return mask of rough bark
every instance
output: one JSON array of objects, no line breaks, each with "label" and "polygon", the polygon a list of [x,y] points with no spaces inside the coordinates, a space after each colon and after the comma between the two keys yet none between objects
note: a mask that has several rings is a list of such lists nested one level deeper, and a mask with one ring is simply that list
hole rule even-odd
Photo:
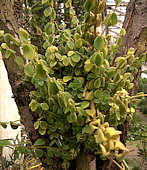
[{"label": "rough bark", "polygon": [[[14,58],[10,58],[9,60],[4,59],[5,66],[7,70],[8,74],[8,78],[11,86],[12,87],[12,91],[14,95],[15,101],[17,105],[19,112],[21,116],[22,122],[23,122],[29,137],[33,143],[39,136],[35,130],[33,126],[33,122],[35,121],[35,114],[30,111],[29,108],[29,92],[32,88],[32,86],[31,85],[21,81],[19,78],[19,74],[22,74],[22,70],[19,70],[19,69],[13,59]],[[2,29],[6,32],[8,32],[14,35],[14,36],[18,36],[19,35],[18,31],[19,27],[19,23],[16,17],[16,3],[13,1],[10,0],[0,1],[0,19],[1,23],[0,25],[0,29]],[[17,4],[21,9],[23,1],[21,0],[22,1],[18,1],[17,0]],[[18,55],[21,55],[20,51],[17,48],[16,52],[17,50]],[[18,2],[20,3],[19,5]],[[17,13],[18,15],[18,10]],[[20,13],[22,12],[21,10]]]},{"label": "rough bark", "polygon": [[[122,44],[119,49],[119,56],[122,56],[126,54],[129,48],[133,47],[135,50],[135,57],[137,57],[142,53],[147,52],[147,0],[131,0],[128,5],[127,7],[125,19],[123,26],[123,29],[124,27],[126,31],[126,35],[122,40]],[[141,74],[141,65],[138,69],[138,70],[137,74],[134,74],[134,82],[133,80],[134,85],[133,89],[130,91],[130,95],[134,95],[136,94],[138,90],[138,86],[139,78]],[[127,134],[129,126],[128,120],[127,122],[126,120],[122,126],[119,126],[119,129],[123,132],[121,136],[121,141],[124,143],[126,143],[127,138]]]},{"label": "rough bark", "polygon": [[87,153],[82,152],[79,156],[76,161],[76,166],[77,170],[96,170],[96,157]]}]

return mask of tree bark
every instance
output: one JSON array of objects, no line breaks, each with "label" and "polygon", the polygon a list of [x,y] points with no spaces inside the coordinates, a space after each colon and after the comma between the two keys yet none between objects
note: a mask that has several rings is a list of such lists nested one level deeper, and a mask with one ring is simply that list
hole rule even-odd
[{"label": "tree bark", "polygon": [[[129,48],[131,48],[131,47],[135,49],[135,57],[137,57],[141,54],[145,52],[147,52],[147,0],[131,0],[128,5],[127,8],[126,13],[125,20],[123,24],[123,28],[125,28],[126,32],[126,36],[123,37],[121,47],[120,45],[118,57],[119,56],[122,56],[126,54]],[[136,74],[132,75],[134,76],[134,81],[133,79],[134,86],[132,90],[130,91],[130,95],[134,95],[137,93],[138,89],[138,85],[139,79],[141,75],[141,64]],[[121,140],[124,143],[126,143],[127,138],[127,134],[129,126],[129,122],[127,121],[125,121],[123,125],[119,126],[119,130],[121,130],[122,131]]]},{"label": "tree bark", "polygon": [[76,161],[76,166],[77,170],[96,170],[96,157],[87,153],[82,152],[79,156]]},{"label": "tree bark", "polygon": [[[12,90],[14,97],[16,103],[23,123],[25,127],[29,137],[33,143],[39,136],[39,135],[35,130],[33,124],[33,123],[35,120],[35,114],[30,111],[29,106],[29,93],[31,89],[32,91],[32,85],[26,83],[21,81],[19,78],[19,74],[23,73],[21,72],[23,71],[19,69],[15,62],[13,58],[5,59],[3,55],[3,58],[8,74],[8,77]],[[16,11],[15,1],[8,0],[4,0],[0,2],[0,8],[1,14],[0,12],[1,18],[1,22],[0,29],[3,29],[5,32],[6,33],[8,32],[14,35],[14,36],[18,36],[19,35],[19,31],[18,33],[20,23],[18,23],[18,21],[15,15]],[[22,7],[23,2],[22,0],[18,2],[21,4],[16,4],[20,7]],[[21,55],[20,51],[18,49],[16,50],[19,56]],[[23,12],[21,8],[20,13]]]}]

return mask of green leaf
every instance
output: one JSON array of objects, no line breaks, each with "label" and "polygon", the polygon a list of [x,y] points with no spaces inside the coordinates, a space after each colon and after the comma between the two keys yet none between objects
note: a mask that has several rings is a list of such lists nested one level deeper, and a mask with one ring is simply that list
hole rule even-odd
[{"label": "green leaf", "polygon": [[78,115],[79,117],[85,115],[85,110],[80,107],[77,107],[77,112],[80,114]]},{"label": "green leaf", "polygon": [[49,148],[47,151],[48,158],[49,157],[54,157],[54,154],[53,149]]},{"label": "green leaf", "polygon": [[51,15],[52,13],[52,9],[53,8],[49,7],[45,9],[44,12],[45,17],[47,17]]},{"label": "green leaf", "polygon": [[2,48],[8,50],[6,49],[10,49],[9,48],[6,43],[2,43],[1,46]]},{"label": "green leaf", "polygon": [[26,58],[24,59],[33,60],[35,54],[35,50],[32,46],[31,44],[24,44],[22,48],[24,57]]},{"label": "green leaf", "polygon": [[94,86],[96,89],[100,88],[101,84],[101,79],[99,78],[94,81]]},{"label": "green leaf", "polygon": [[94,47],[98,50],[100,50],[104,48],[104,40],[103,36],[97,36],[94,42]]},{"label": "green leaf", "polygon": [[65,2],[65,7],[68,8],[70,8],[72,3],[72,0],[67,0],[66,4]]},{"label": "green leaf", "polygon": [[102,98],[102,94],[103,94],[101,90],[97,90],[94,92],[94,96],[99,99],[100,98]]},{"label": "green leaf", "polygon": [[15,61],[20,68],[23,68],[24,64],[24,61],[22,57],[18,56],[15,58]]},{"label": "green leaf", "polygon": [[94,96],[93,95],[93,91],[89,91],[91,92],[87,92],[85,98],[85,100],[90,100],[91,101],[92,100]]},{"label": "green leaf", "polygon": [[80,61],[81,57],[79,54],[76,53],[72,55],[71,58],[73,62],[78,63]]},{"label": "green leaf", "polygon": [[56,58],[60,61],[62,61],[62,58],[61,54],[57,53],[55,53]]},{"label": "green leaf", "polygon": [[7,51],[6,49],[5,58],[8,59],[11,55],[12,54],[9,48]]},{"label": "green leaf", "polygon": [[92,64],[86,64],[84,65],[84,69],[86,72],[90,72],[93,66]]},{"label": "green leaf", "polygon": [[75,10],[72,8],[70,8],[69,11],[70,17],[74,16],[75,14]]},{"label": "green leaf", "polygon": [[89,134],[91,133],[91,129],[89,125],[87,125],[83,128],[82,129],[82,134],[86,134],[84,133]]},{"label": "green leaf", "polygon": [[28,148],[27,150],[26,146],[18,146],[17,149],[18,152],[22,154],[27,154],[28,152]]},{"label": "green leaf", "polygon": [[72,67],[75,67],[76,65],[76,64],[69,56],[69,62]]},{"label": "green leaf", "polygon": [[39,149],[35,149],[35,153],[37,157],[41,158],[42,157],[44,153],[43,150]]},{"label": "green leaf", "polygon": [[36,79],[41,80],[45,80],[47,78],[46,73],[46,72],[43,68],[42,64],[37,64],[36,67]]},{"label": "green leaf", "polygon": [[40,122],[41,121],[36,121],[34,124],[34,128],[37,129],[39,128]]},{"label": "green leaf", "polygon": [[49,2],[48,0],[42,0],[42,5],[43,5]]},{"label": "green leaf", "polygon": [[120,32],[121,37],[122,36],[125,36],[126,35],[126,31],[123,27]]},{"label": "green leaf", "polygon": [[74,48],[74,44],[72,40],[68,40],[70,41],[67,41],[67,45],[70,50],[73,50]]},{"label": "green leaf", "polygon": [[47,103],[41,103],[40,105],[42,109],[43,110],[47,110],[45,111],[49,110],[49,107]]},{"label": "green leaf", "polygon": [[2,30],[0,30],[0,37],[4,36],[4,31]]},{"label": "green leaf", "polygon": [[115,26],[116,25],[118,21],[116,13],[112,13],[111,16],[111,26]]},{"label": "green leaf", "polygon": [[36,140],[34,144],[34,146],[38,146],[45,145],[46,141],[45,143],[45,139],[41,138],[40,138]]},{"label": "green leaf", "polygon": [[55,20],[56,18],[56,13],[54,9],[55,8],[52,8],[52,12],[50,16],[49,15],[50,19],[51,20]]},{"label": "green leaf", "polygon": [[18,152],[22,154],[27,154],[28,152],[28,148],[27,150],[26,146],[18,146],[17,149]]},{"label": "green leaf", "polygon": [[89,102],[87,101],[82,101],[84,102],[80,102],[80,107],[83,109],[87,108],[88,106],[89,108]]},{"label": "green leaf", "polygon": [[106,26],[115,26],[116,25],[118,21],[116,13],[110,13],[112,14],[108,14],[106,17],[104,22]]},{"label": "green leaf", "polygon": [[74,80],[70,83],[68,87],[73,89],[76,90],[82,88],[82,86],[81,82],[77,79]]},{"label": "green leaf", "polygon": [[94,55],[94,61],[97,66],[101,66],[104,62],[104,56],[103,58],[102,54],[96,52]]},{"label": "green leaf", "polygon": [[71,56],[76,53],[74,51],[69,51],[67,54],[69,58]]},{"label": "green leaf", "polygon": [[29,77],[33,77],[34,71],[34,69],[32,65],[30,64],[26,64],[28,65],[25,65],[24,69],[24,73]]},{"label": "green leaf", "polygon": [[64,82],[67,82],[71,80],[72,78],[72,76],[64,76],[63,79]]},{"label": "green leaf", "polygon": [[50,66],[52,69],[55,65],[56,67],[57,61],[54,60],[50,62]]},{"label": "green leaf", "polygon": [[27,42],[29,38],[29,34],[25,29],[21,28],[19,30],[20,36],[23,41]]},{"label": "green leaf", "polygon": [[43,129],[47,129],[48,124],[47,123],[46,121],[40,121],[40,128]]},{"label": "green leaf", "polygon": [[69,123],[73,123],[77,121],[77,116],[75,112],[73,112],[68,115],[67,116],[67,120]]},{"label": "green leaf", "polygon": [[111,24],[111,14],[108,14],[105,19],[104,23],[106,26],[110,26]]},{"label": "green leaf", "polygon": [[4,140],[0,140],[0,147],[4,147],[10,145],[10,141],[6,139],[2,139]]},{"label": "green leaf", "polygon": [[36,100],[32,99],[34,100],[31,100],[31,104],[30,102],[29,106],[33,112],[36,111],[39,106],[39,105]]},{"label": "green leaf", "polygon": [[62,62],[64,66],[68,66],[69,64],[69,58],[68,60],[67,56],[63,56],[63,61]]},{"label": "green leaf", "polygon": [[92,8],[93,10],[93,8],[95,5],[95,0],[86,0],[85,4],[84,5],[84,9],[85,7],[86,11],[90,11]]},{"label": "green leaf", "polygon": [[73,24],[71,25],[77,25],[78,24],[78,20],[76,16],[73,16],[72,19],[71,23]]},{"label": "green leaf", "polygon": [[5,34],[4,35],[4,40],[7,44],[11,43],[9,42],[14,40],[14,38],[11,34],[7,33]]},{"label": "green leaf", "polygon": [[39,134],[44,135],[45,135],[46,131],[46,129],[39,128]]},{"label": "green leaf", "polygon": [[54,23],[47,23],[45,27],[45,31],[48,35],[56,33],[55,32],[55,27]]},{"label": "green leaf", "polygon": [[53,81],[49,82],[48,83],[48,89],[49,95],[56,95],[59,91],[59,90],[55,82]]},{"label": "green leaf", "polygon": [[116,6],[117,7],[120,3],[122,0],[115,0]]},{"label": "green leaf", "polygon": [[89,109],[88,109],[86,110],[85,110],[88,116],[92,116],[93,114],[93,110]]}]

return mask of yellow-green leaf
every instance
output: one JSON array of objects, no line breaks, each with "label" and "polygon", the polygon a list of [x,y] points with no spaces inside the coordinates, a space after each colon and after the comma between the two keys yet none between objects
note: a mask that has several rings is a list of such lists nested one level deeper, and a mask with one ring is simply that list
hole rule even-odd
[{"label": "yellow-green leaf", "polygon": [[44,11],[44,15],[47,17],[51,15],[52,13],[52,8],[50,7],[46,8]]},{"label": "yellow-green leaf", "polygon": [[45,140],[42,138],[40,138],[36,140],[34,144],[34,146],[40,146],[45,144]]},{"label": "yellow-green leaf", "polygon": [[71,80],[72,78],[72,76],[64,76],[63,79],[64,82],[67,82]]},{"label": "yellow-green leaf", "polygon": [[71,56],[72,61],[75,61],[73,62],[78,63],[80,61],[81,57],[79,54],[76,53]]},{"label": "yellow-green leaf", "polygon": [[24,65],[24,61],[22,57],[18,56],[15,58],[15,62],[16,62],[18,66],[22,68]]},{"label": "yellow-green leaf", "polygon": [[42,5],[46,4],[47,2],[48,4],[48,0],[42,0]]},{"label": "yellow-green leaf", "polygon": [[27,42],[29,38],[29,34],[25,29],[21,28],[19,30],[20,36],[23,41]]},{"label": "yellow-green leaf", "polygon": [[34,124],[34,128],[37,129],[39,128],[40,122],[41,121],[36,121]]},{"label": "yellow-green leaf", "polygon": [[34,71],[34,69],[32,65],[31,64],[27,64],[24,68],[24,73],[29,77],[33,77]]},{"label": "yellow-green leaf", "polygon": [[40,105],[42,109],[43,110],[47,110],[45,111],[49,110],[49,107],[47,103],[41,103]]},{"label": "yellow-green leaf", "polygon": [[68,115],[67,116],[67,120],[69,123],[73,123],[77,121],[77,116],[75,112],[73,112]]},{"label": "yellow-green leaf", "polygon": [[97,36],[94,42],[94,47],[98,50],[100,50],[104,48],[104,40],[103,36]]},{"label": "yellow-green leaf", "polygon": [[25,59],[32,60],[33,60],[35,54],[35,50],[32,46],[31,44],[24,44],[22,48],[23,50],[23,54],[25,58]]},{"label": "yellow-green leaf", "polygon": [[97,66],[101,66],[102,65],[104,61],[104,57],[99,53],[95,53],[94,59],[95,63]]},{"label": "yellow-green leaf", "polygon": [[88,106],[89,108],[89,104],[90,105],[88,101],[84,101],[80,103],[80,107],[83,109],[87,108]]},{"label": "yellow-green leaf", "polygon": [[54,34],[55,30],[55,26],[54,23],[47,23],[45,27],[45,31],[48,35],[53,34]]}]

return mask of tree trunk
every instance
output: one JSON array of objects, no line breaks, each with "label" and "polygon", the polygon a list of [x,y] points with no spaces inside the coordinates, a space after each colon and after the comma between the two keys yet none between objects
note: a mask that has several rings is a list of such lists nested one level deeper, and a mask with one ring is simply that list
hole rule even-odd
[{"label": "tree trunk", "polygon": [[[122,40],[122,44],[119,49],[119,56],[122,56],[126,54],[129,48],[133,47],[135,50],[135,57],[137,57],[141,54],[145,52],[147,52],[147,0],[131,0],[128,5],[127,7],[125,19],[123,26],[123,29],[124,27],[126,31],[126,35]],[[138,72],[133,75],[134,77],[134,86],[132,90],[130,91],[130,95],[134,95],[136,94],[138,90],[138,86],[139,78],[141,75],[141,64],[138,68]],[[119,130],[121,130],[122,131],[121,140],[124,143],[126,143],[127,138],[127,134],[129,126],[129,122],[127,121],[125,121],[125,123],[123,125],[119,126]]]},{"label": "tree trunk", "polygon": [[96,170],[96,157],[87,153],[82,152],[79,156],[76,161],[76,166],[77,170]]}]

